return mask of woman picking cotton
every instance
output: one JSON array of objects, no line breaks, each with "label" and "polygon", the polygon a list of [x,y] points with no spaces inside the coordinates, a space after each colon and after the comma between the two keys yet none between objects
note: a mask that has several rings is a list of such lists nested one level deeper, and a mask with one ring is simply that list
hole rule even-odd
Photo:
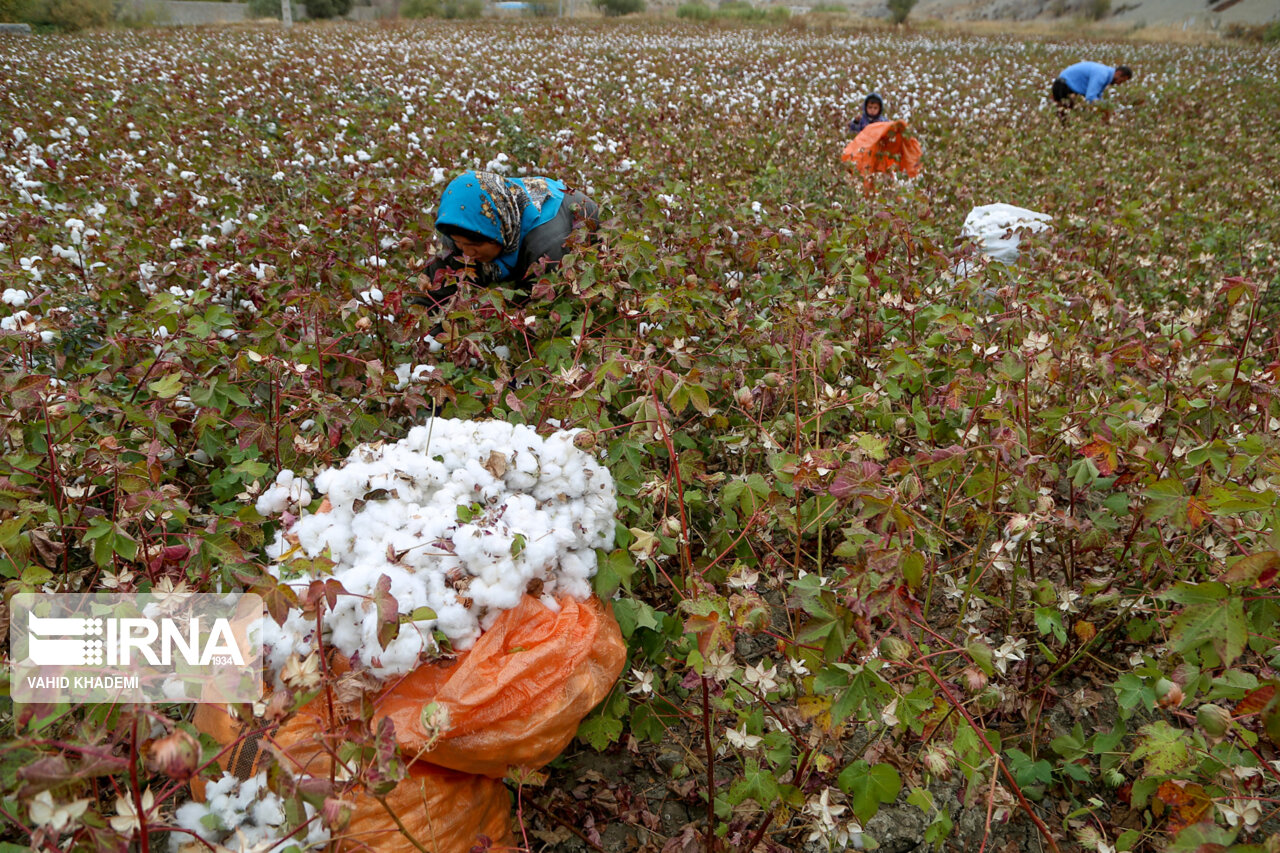
[{"label": "woman picking cotton", "polygon": [[528,293],[544,266],[558,263],[566,253],[566,242],[581,219],[593,228],[600,212],[597,204],[585,194],[568,189],[564,182],[546,177],[508,178],[490,172],[468,171],[451,181],[442,193],[435,225],[444,251],[426,270],[430,291],[409,300],[415,304],[439,307],[455,294],[459,277],[468,277],[481,286],[507,285]]}]

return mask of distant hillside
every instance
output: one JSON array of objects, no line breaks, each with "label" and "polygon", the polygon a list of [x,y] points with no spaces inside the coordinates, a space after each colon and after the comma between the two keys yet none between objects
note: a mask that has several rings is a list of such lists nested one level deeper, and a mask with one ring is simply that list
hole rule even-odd
[{"label": "distant hillside", "polygon": [[[1106,20],[1153,26],[1184,26],[1190,28],[1211,28],[1232,24],[1264,24],[1280,20],[1280,3],[1275,0],[1111,0],[1111,13]],[[920,0],[911,17],[956,20],[1009,20],[1022,21],[1086,15],[1094,0]],[[869,16],[888,16],[885,0],[849,0],[848,5],[853,10]]]}]

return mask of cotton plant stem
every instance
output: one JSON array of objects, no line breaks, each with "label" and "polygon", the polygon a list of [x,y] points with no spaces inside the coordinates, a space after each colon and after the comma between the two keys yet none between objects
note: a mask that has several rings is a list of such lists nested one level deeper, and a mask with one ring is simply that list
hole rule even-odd
[{"label": "cotton plant stem", "polygon": [[709,853],[717,853],[719,848],[718,841],[715,835],[715,814],[714,810],[715,792],[715,756],[711,734],[711,715],[709,696],[708,677],[704,674],[701,678],[702,686],[702,701],[703,713],[702,717],[708,781],[707,802],[707,814],[706,847]]},{"label": "cotton plant stem", "polygon": [[147,816],[139,783],[138,772],[138,722],[135,716],[132,725],[129,769],[131,793],[138,822],[138,832],[142,853],[150,853],[149,835],[147,829]]},{"label": "cotton plant stem", "polygon": [[1034,811],[997,751],[992,747],[982,730],[957,697],[954,696],[946,683],[924,659],[920,649],[908,633],[907,638],[912,644],[920,661],[919,665],[937,685],[952,706],[956,708],[970,725],[977,736],[994,760],[999,771],[1003,774],[1023,809],[1035,825],[1054,853],[1062,853],[1056,841],[1043,821]]},{"label": "cotton plant stem", "polygon": [[375,795],[374,798],[383,808],[391,818],[398,828],[403,837],[421,853],[432,853],[419,842],[403,823],[399,817],[386,801],[385,797]]}]

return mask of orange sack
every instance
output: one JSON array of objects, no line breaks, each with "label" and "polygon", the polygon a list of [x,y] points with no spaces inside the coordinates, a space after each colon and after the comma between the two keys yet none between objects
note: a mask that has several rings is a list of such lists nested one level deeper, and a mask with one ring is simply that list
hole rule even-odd
[{"label": "orange sack", "polygon": [[917,139],[908,135],[908,128],[905,121],[898,120],[890,122],[874,122],[862,130],[843,150],[840,160],[865,176],[899,170],[914,178],[920,173],[921,145]]},{"label": "orange sack", "polygon": [[[570,743],[585,715],[609,693],[624,664],[626,648],[611,610],[596,598],[583,602],[563,597],[558,614],[527,594],[516,608],[502,614],[471,649],[448,661],[426,664],[387,686],[374,700],[374,726],[390,718],[409,773],[385,799],[417,844],[434,853],[468,853],[483,835],[498,849],[513,846],[510,797],[502,779],[512,766],[535,769],[551,761]],[[242,779],[254,773],[270,744],[293,772],[328,777],[329,758],[322,742],[356,712],[335,706],[337,725],[330,719],[326,697],[321,694],[260,743],[246,740],[229,751],[223,764]],[[377,799],[362,795],[355,797],[352,821],[337,840],[337,850],[418,853]],[[243,729],[220,705],[198,705],[195,726],[225,745],[239,740]],[[428,751],[429,735],[422,729],[421,710],[433,701],[449,712],[449,727]],[[198,798],[203,786],[192,786]]]}]

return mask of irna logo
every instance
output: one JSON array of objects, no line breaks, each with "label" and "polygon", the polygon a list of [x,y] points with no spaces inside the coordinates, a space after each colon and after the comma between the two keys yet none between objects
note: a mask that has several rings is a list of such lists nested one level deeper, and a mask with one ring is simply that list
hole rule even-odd
[{"label": "irna logo", "polygon": [[261,645],[262,602],[260,596],[235,594],[144,594],[88,593],[84,594],[19,594],[11,599],[10,639],[12,699],[17,702],[149,703],[154,702],[257,702],[262,696]]},{"label": "irna logo", "polygon": [[28,612],[28,660],[38,666],[131,666],[136,658],[153,666],[171,666],[176,656],[189,665],[232,664],[244,667],[246,661],[234,638],[230,620],[226,618],[212,619],[207,631],[202,631],[199,616],[183,619],[41,617]]}]

